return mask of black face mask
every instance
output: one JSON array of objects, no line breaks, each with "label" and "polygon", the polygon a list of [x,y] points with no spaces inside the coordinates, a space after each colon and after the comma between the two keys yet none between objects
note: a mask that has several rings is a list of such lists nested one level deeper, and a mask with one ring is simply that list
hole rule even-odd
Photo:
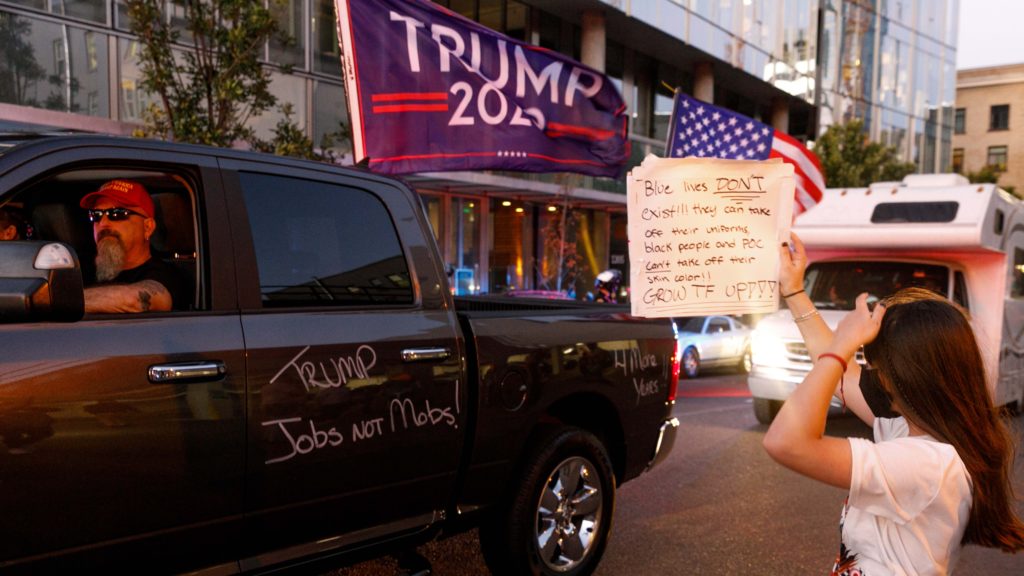
[{"label": "black face mask", "polygon": [[877,418],[895,418],[901,415],[892,409],[893,399],[891,395],[882,387],[877,369],[864,367],[861,371],[859,386],[866,402],[873,415]]}]

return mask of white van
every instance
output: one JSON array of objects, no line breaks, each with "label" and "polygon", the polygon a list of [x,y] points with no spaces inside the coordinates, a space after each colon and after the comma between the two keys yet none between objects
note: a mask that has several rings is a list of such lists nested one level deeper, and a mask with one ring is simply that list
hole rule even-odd
[{"label": "white van", "polygon": [[[876,183],[867,188],[827,189],[820,203],[796,219],[793,228],[806,245],[810,263],[805,278],[805,289],[832,329],[850,308],[857,293],[868,292],[872,300],[882,298],[910,285],[929,288],[968,308],[988,370],[988,385],[995,404],[1024,409],[1024,204],[993,184],[972,184],[957,174],[909,175],[901,182]],[[756,417],[762,424],[770,423],[789,394],[810,370],[811,360],[791,314],[784,308],[758,322],[751,341],[752,367],[748,380]]]}]

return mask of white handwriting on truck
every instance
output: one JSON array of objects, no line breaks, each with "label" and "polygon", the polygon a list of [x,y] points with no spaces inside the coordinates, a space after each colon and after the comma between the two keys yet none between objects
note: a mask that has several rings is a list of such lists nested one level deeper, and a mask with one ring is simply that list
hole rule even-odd
[{"label": "white handwriting on truck", "polygon": [[328,430],[318,430],[313,420],[308,420],[309,433],[293,434],[286,425],[298,422],[303,422],[303,418],[295,417],[262,422],[262,426],[277,426],[279,431],[288,441],[290,445],[290,452],[283,456],[266,460],[264,464],[271,464],[286,461],[298,455],[308,454],[315,451],[329,447],[336,447],[342,444],[344,440],[343,436],[333,427]]},{"label": "white handwriting on truck", "polygon": [[652,367],[657,367],[658,365],[656,356],[652,354],[644,354],[640,351],[639,347],[634,344],[627,349],[620,349],[614,350],[614,368],[622,370],[624,375],[628,376],[638,371],[642,371]]},{"label": "white handwriting on truck", "polygon": [[353,355],[345,357],[329,358],[326,366],[324,362],[299,361],[302,357],[311,347],[307,346],[294,357],[270,380],[271,385],[290,368],[295,370],[307,391],[313,388],[337,388],[343,386],[352,378],[361,379],[367,379],[370,370],[376,365],[377,355],[373,348],[365,344],[360,346]]},{"label": "white handwriting on truck", "polygon": [[658,393],[660,389],[657,380],[649,380],[642,378],[633,377],[633,384],[637,394],[636,404],[639,405],[641,398]]},{"label": "white handwriting on truck", "polygon": [[[377,354],[373,347],[363,343],[351,355],[329,358],[325,361],[311,361],[303,358],[312,346],[306,346],[280,369],[270,380],[270,385],[283,378],[282,385],[292,385],[286,374],[297,376],[306,392],[343,387],[355,379],[368,379],[377,362]],[[350,442],[355,443],[382,437],[393,432],[446,424],[454,429],[459,428],[451,405],[440,408],[431,405],[429,400],[418,401],[411,398],[393,398],[388,406],[388,413],[385,417],[365,418],[351,423]],[[302,417],[289,417],[260,422],[275,439],[287,439],[287,453],[265,460],[267,465],[283,462],[324,449],[341,446],[346,437],[337,428],[344,428],[350,424],[333,421],[327,424]],[[459,412],[459,380],[455,379],[455,413]]]},{"label": "white handwriting on truck", "polygon": [[412,425],[416,427],[433,426],[441,423],[445,423],[452,427],[457,428],[456,420],[451,411],[451,407],[441,408],[431,407],[429,400],[425,400],[423,408],[419,409],[411,398],[400,399],[396,398],[392,400],[389,406],[391,432],[396,431],[400,425],[402,429],[408,429]]},{"label": "white handwriting on truck", "polygon": [[634,344],[627,349],[619,349],[614,351],[614,368],[622,370],[624,376],[631,377],[637,395],[636,402],[638,406],[642,398],[659,393],[659,388],[657,380],[650,380],[636,374],[649,368],[654,368],[658,366],[657,357],[652,354],[645,354],[640,351],[639,347]]}]

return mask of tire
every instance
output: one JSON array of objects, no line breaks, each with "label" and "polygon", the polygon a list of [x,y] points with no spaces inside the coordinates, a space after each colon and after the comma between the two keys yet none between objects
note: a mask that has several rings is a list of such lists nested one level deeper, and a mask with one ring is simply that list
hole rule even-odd
[{"label": "tire", "polygon": [[682,359],[682,367],[686,378],[691,379],[696,378],[700,372],[700,357],[695,347],[689,347],[683,352]]},{"label": "tire", "polygon": [[754,397],[753,402],[755,416],[759,423],[765,425],[770,425],[781,408],[783,401]]},{"label": "tire", "polygon": [[750,348],[748,346],[745,350],[738,363],[737,368],[738,372],[743,374],[747,374],[751,371],[752,367],[752,357]]},{"label": "tire", "polygon": [[595,570],[604,551],[610,530],[615,496],[615,478],[606,449],[594,435],[576,428],[560,427],[548,431],[534,444],[517,477],[510,484],[511,490],[505,504],[480,528],[481,546],[485,560],[495,576],[587,576]]}]

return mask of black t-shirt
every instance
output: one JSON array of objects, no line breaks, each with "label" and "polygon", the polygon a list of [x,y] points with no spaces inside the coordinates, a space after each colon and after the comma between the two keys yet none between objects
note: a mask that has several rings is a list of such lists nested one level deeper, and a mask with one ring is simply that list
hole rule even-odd
[{"label": "black t-shirt", "polygon": [[124,270],[107,284],[130,284],[146,280],[153,280],[163,285],[172,296],[172,309],[177,310],[187,310],[192,306],[191,284],[182,271],[170,264],[158,258],[150,258],[147,262],[135,268]]}]

